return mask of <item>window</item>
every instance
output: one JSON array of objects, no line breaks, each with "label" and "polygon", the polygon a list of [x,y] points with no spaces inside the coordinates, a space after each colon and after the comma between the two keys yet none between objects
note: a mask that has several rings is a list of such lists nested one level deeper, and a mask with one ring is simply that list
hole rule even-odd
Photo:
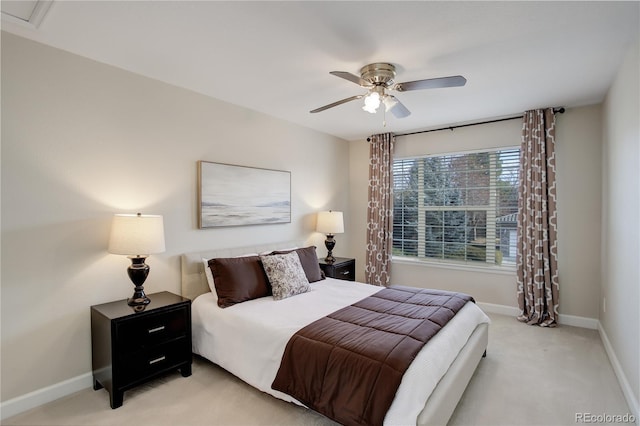
[{"label": "window", "polygon": [[410,158],[394,160],[393,169],[394,191],[393,256],[415,257],[423,260],[498,265],[515,263],[516,228],[518,190],[519,148],[489,151]]}]

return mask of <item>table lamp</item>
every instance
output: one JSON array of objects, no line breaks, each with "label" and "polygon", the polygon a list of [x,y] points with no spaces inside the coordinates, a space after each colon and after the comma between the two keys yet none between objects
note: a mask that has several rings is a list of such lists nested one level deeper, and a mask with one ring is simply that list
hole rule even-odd
[{"label": "table lamp", "polygon": [[150,269],[144,260],[151,254],[165,252],[165,244],[163,222],[163,217],[158,215],[145,215],[139,214],[116,214],[113,218],[108,248],[108,252],[113,254],[126,255],[131,259],[131,264],[128,268],[128,274],[135,287],[133,296],[127,300],[128,305],[135,306],[148,305],[151,301],[144,292],[143,284],[147,277]]},{"label": "table lamp", "polygon": [[333,263],[335,259],[332,254],[332,251],[336,243],[334,238],[334,234],[339,233],[343,233],[344,231],[343,213],[338,211],[330,211],[318,212],[316,230],[319,232],[326,234],[327,237],[325,241],[325,245],[328,251],[327,257],[325,257],[325,262],[329,263]]}]

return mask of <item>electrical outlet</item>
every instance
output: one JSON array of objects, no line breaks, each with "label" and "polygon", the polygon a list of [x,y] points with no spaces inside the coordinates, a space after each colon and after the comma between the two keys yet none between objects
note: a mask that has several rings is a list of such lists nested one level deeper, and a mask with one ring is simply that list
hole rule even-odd
[{"label": "electrical outlet", "polygon": [[603,313],[606,313],[606,297],[604,297],[603,300]]}]

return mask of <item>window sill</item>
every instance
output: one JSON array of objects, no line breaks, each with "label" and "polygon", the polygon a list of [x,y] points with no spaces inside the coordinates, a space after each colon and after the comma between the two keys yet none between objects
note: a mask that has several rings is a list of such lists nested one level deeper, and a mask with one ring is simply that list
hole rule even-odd
[{"label": "window sill", "polygon": [[430,267],[455,270],[478,272],[485,273],[507,275],[516,275],[516,270],[515,265],[503,266],[485,266],[462,263],[444,262],[422,260],[415,258],[396,256],[392,256],[392,263],[410,265],[424,267]]}]

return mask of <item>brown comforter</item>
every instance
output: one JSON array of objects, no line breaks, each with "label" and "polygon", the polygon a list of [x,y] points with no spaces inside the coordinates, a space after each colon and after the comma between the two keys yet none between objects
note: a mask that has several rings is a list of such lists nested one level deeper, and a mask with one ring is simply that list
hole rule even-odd
[{"label": "brown comforter", "polygon": [[352,305],[339,310],[310,324],[294,334],[288,343],[272,388],[290,395],[310,408],[344,425],[381,425],[394,397],[404,373],[421,348],[469,301],[473,301],[472,297],[465,294],[418,288],[394,286],[385,289]]}]

